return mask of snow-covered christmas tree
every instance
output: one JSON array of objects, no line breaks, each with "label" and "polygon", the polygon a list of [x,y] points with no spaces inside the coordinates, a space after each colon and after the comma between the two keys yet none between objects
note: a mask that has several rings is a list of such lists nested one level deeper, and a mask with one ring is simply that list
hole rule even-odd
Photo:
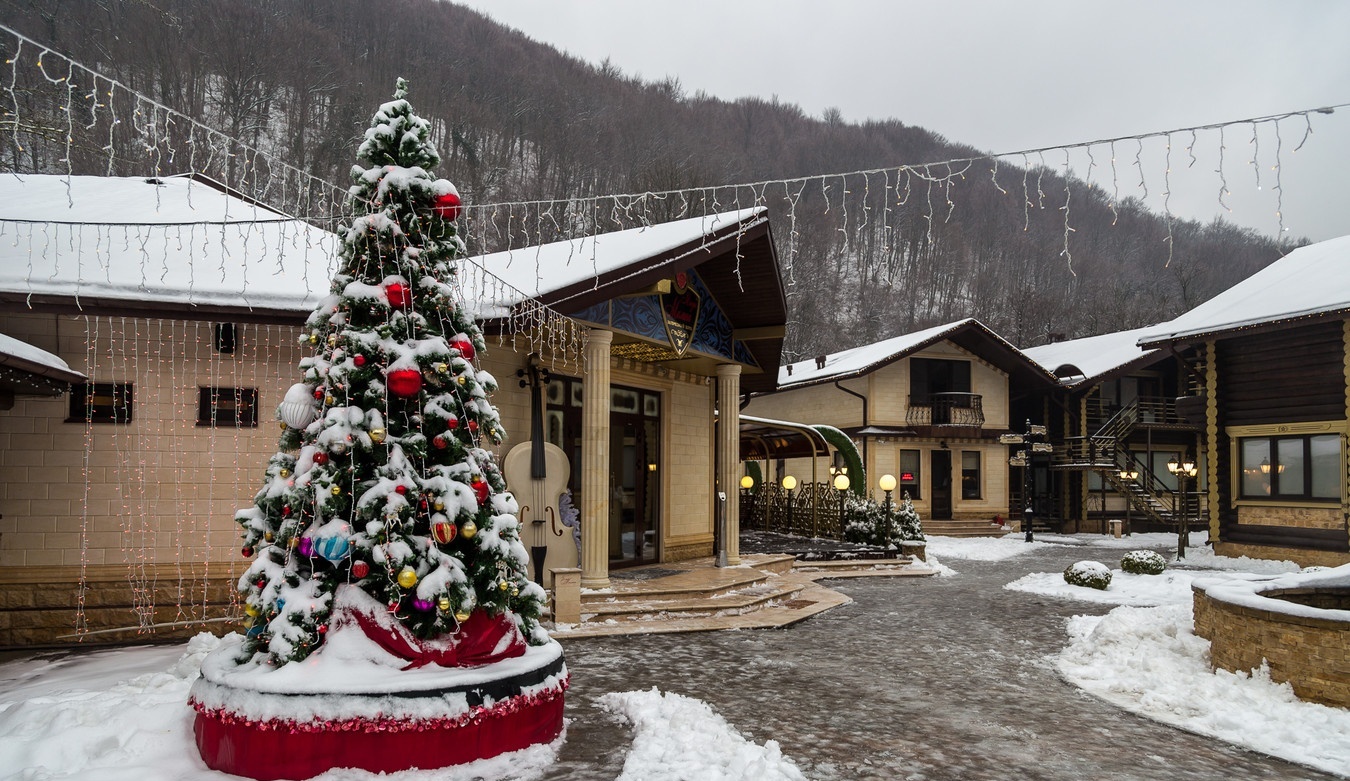
[{"label": "snow-covered christmas tree", "polygon": [[343,233],[341,264],[328,297],[312,312],[303,338],[315,353],[301,362],[305,381],[293,386],[280,407],[285,430],[254,505],[235,516],[244,529],[244,554],[258,557],[239,583],[251,621],[245,651],[264,654],[276,665],[305,658],[325,640],[337,586],[352,583],[378,600],[419,639],[455,633],[476,609],[512,617],[526,638],[542,641],[537,622],[545,593],[526,576],[526,554],[518,538],[517,508],[486,445],[498,445],[505,436],[496,409],[487,401],[496,381],[473,362],[483,343],[480,329],[455,303],[451,281],[465,248],[453,225],[461,203],[453,184],[430,174],[440,159],[428,141],[429,123],[412,112],[402,79],[394,100],[378,109],[358,154],[368,167],[354,166],[350,198],[363,213]]},{"label": "snow-covered christmas tree", "polygon": [[569,681],[561,647],[538,625],[545,592],[528,578],[516,510],[491,449],[505,438],[498,413],[488,399],[496,381],[474,361],[484,346],[480,328],[456,301],[454,275],[466,249],[454,226],[462,204],[452,183],[431,175],[439,157],[428,141],[430,124],[412,112],[401,78],[394,99],[378,108],[359,151],[350,198],[359,215],[342,233],[341,261],[329,295],[310,315],[302,337],[313,353],[300,362],[305,379],[290,388],[278,410],[284,431],[254,505],[235,514],[244,534],[243,554],[254,559],[238,583],[249,622],[245,636],[231,635],[205,661],[191,694],[198,748],[208,767],[259,779],[304,778],[341,766],[384,772],[459,764],[553,742],[562,731],[563,697]]}]

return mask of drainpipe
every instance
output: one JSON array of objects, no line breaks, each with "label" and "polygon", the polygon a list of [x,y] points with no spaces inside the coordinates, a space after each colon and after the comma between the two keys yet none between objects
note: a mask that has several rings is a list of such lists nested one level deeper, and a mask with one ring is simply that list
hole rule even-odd
[{"label": "drainpipe", "polygon": [[[862,403],[862,427],[868,426],[868,398],[864,395],[847,388],[841,385],[841,381],[837,380],[832,384],[840,390],[860,399]],[[862,466],[865,474],[870,470],[870,465],[868,459],[868,452],[869,436],[865,435],[862,438]]]}]

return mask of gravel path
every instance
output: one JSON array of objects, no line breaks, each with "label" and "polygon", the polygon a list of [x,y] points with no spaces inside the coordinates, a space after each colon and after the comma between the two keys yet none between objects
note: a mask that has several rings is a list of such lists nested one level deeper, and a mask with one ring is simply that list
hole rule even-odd
[{"label": "gravel path", "polygon": [[1328,775],[1145,720],[1089,696],[1060,679],[1046,658],[1066,645],[1065,623],[1074,614],[1104,614],[1110,607],[1007,591],[1001,586],[1029,572],[1060,571],[1071,562],[1104,554],[1068,547],[1043,549],[1002,562],[943,560],[960,574],[949,578],[859,579],[831,583],[856,601],[786,629],[564,640],[573,682],[567,701],[568,738],[548,779],[614,779],[619,775],[631,737],[628,727],[598,709],[595,699],[608,692],[656,688],[704,700],[754,742],[775,739],[810,779],[956,779],[1137,780],[1331,779]]}]

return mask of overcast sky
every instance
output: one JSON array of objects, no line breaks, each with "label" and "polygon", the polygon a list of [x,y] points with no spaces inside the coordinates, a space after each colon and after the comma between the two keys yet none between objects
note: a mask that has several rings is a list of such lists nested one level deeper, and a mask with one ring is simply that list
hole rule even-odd
[{"label": "overcast sky", "polygon": [[[677,76],[688,94],[700,90],[728,100],[750,95],[796,103],[814,117],[835,106],[848,121],[891,117],[993,153],[1148,133],[1350,102],[1350,3],[1342,0],[1124,0],[1110,4],[1085,0],[835,0],[809,3],[796,0],[469,0],[463,2],[532,37],[590,62],[608,57],[625,72],[652,80]],[[1350,107],[1313,118],[1313,135],[1301,151],[1291,155],[1306,131],[1299,117],[1262,129],[1254,146],[1251,126],[1225,130],[1225,171],[1233,220],[1274,236],[1278,230],[1275,172],[1277,144],[1284,147],[1279,159],[1286,235],[1321,240],[1350,233]],[[1091,180],[1123,195],[1144,195],[1137,183],[1144,179],[1150,207],[1161,211],[1164,177],[1171,181],[1170,209],[1180,216],[1208,221],[1219,212],[1218,133],[1198,134],[1193,165],[1185,151],[1190,133],[1173,136],[1172,174],[1166,174],[1163,140],[1145,143],[1143,174],[1133,167],[1137,144],[1117,145],[1117,178],[1112,180],[1100,147]],[[1073,154],[1067,162],[1080,178],[1089,164],[1086,155]],[[1047,154],[1045,163],[1063,168],[1065,155]],[[1252,155],[1257,148],[1262,181],[1258,191]],[[895,160],[897,166],[931,161]]]}]

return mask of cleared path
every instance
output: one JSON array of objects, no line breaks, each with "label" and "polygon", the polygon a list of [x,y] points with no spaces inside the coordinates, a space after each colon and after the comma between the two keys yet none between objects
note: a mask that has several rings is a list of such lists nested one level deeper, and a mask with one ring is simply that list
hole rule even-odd
[{"label": "cleared path", "polygon": [[595,698],[607,692],[657,688],[706,701],[741,732],[758,743],[774,738],[811,779],[929,779],[1139,780],[1331,779],[1335,777],[1174,729],[1125,712],[1089,696],[1060,679],[1046,658],[1066,645],[1065,622],[1075,614],[1103,614],[1111,608],[1004,590],[1003,585],[1031,571],[1060,571],[1072,561],[1108,554],[1078,548],[1044,549],[1003,562],[943,561],[961,574],[950,578],[898,579],[879,578],[829,582],[856,601],[785,629],[564,640],[574,684],[568,695],[568,739],[548,779],[614,779],[620,774],[630,730],[597,708]]}]

